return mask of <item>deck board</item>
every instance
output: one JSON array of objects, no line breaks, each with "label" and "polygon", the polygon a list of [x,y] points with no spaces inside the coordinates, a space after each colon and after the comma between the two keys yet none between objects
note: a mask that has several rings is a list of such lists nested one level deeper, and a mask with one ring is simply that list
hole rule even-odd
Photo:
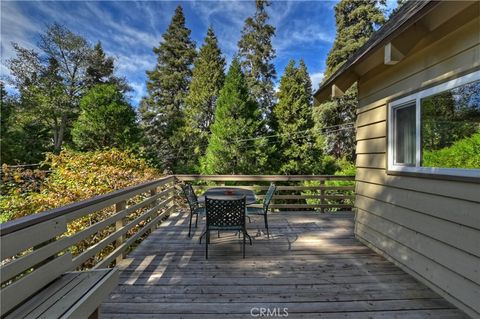
[{"label": "deck board", "polygon": [[251,308],[264,308],[278,311],[288,307],[288,318],[355,318],[467,318],[463,313],[421,283],[356,240],[353,234],[353,214],[349,212],[321,214],[310,212],[286,212],[269,214],[270,238],[264,233],[262,217],[255,216],[248,226],[248,232],[253,236],[253,246],[246,246],[246,259],[242,259],[240,240],[232,233],[222,233],[220,238],[212,234],[212,241],[209,247],[209,260],[204,260],[205,245],[197,242],[204,222],[200,222],[192,238],[188,238],[188,214],[179,212],[174,214],[133,251],[121,265],[120,285],[101,306],[103,318],[252,318]]}]

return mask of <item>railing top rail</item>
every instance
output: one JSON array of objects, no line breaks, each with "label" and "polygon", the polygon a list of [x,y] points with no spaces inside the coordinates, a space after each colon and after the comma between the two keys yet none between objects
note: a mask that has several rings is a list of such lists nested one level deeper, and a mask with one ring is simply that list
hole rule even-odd
[{"label": "railing top rail", "polygon": [[174,179],[173,175],[125,188],[105,194],[97,196],[77,202],[42,212],[30,215],[16,219],[0,224],[0,237],[19,230],[38,224],[42,222],[56,218],[103,202],[114,200],[115,198],[119,198],[119,202],[127,195],[131,197],[142,193],[157,185],[165,184]]},{"label": "railing top rail", "polygon": [[209,175],[187,174],[178,174],[174,176],[181,181],[197,181],[201,180],[210,181],[304,181],[306,180],[311,181],[344,180],[351,181],[355,180],[355,176],[322,175]]}]

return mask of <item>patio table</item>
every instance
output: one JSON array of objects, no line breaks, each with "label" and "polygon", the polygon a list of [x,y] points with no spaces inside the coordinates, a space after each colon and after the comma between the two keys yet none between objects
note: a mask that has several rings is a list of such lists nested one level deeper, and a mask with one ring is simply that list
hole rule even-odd
[{"label": "patio table", "polygon": [[209,189],[202,194],[202,196],[198,197],[198,201],[202,204],[205,200],[205,196],[212,197],[219,199],[228,200],[238,199],[240,197],[245,196],[246,200],[246,205],[251,205],[256,203],[256,198],[255,193],[251,190],[241,188],[233,187],[215,187]]}]

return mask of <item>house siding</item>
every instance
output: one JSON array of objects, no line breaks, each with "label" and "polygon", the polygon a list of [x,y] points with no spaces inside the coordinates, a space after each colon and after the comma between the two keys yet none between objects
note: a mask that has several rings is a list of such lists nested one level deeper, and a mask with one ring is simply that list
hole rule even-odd
[{"label": "house siding", "polygon": [[[408,272],[474,318],[480,318],[480,183],[432,179],[433,178],[389,175],[386,169],[387,145],[387,102],[435,85],[480,68],[480,16],[477,11],[476,17],[462,22],[460,27],[450,28],[455,31],[438,30],[443,35],[432,34],[399,63],[382,72],[372,72],[362,77],[358,82],[360,103],[357,120],[357,141],[356,212],[355,233],[358,239]],[[474,9],[478,11],[479,5],[474,5]]]}]

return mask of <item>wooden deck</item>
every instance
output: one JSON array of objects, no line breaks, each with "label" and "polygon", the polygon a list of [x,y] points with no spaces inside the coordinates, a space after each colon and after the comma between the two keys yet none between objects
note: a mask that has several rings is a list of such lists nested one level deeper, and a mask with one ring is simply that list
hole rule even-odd
[{"label": "wooden deck", "polygon": [[286,317],[285,307],[289,318],[344,318],[348,319],[379,318],[467,318],[459,310],[404,272],[369,249],[353,237],[353,213],[324,214],[297,212],[274,213],[270,215],[271,237],[267,238],[262,227],[263,220],[256,216],[248,226],[253,239],[253,246],[246,246],[246,259],[242,259],[240,242],[234,233],[222,233],[220,239],[213,235],[209,250],[209,260],[204,257],[205,246],[198,243],[198,238],[204,223],[200,222],[193,238],[188,238],[187,214],[181,212],[174,214],[165,222],[125,259],[121,266],[120,284],[101,308],[104,318],[188,318],[203,319],[226,318],[251,318],[260,317],[261,308],[268,308],[270,317]]}]

